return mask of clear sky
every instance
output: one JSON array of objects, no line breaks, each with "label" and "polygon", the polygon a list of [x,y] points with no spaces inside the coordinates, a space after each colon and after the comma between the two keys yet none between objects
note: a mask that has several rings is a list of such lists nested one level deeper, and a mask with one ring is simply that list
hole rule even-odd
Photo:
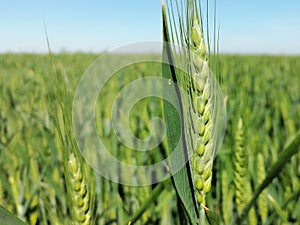
[{"label": "clear sky", "polygon": [[[0,52],[48,52],[47,47],[43,22],[45,21],[52,50],[56,52],[63,51],[73,51],[98,52],[131,42],[149,40],[161,40],[161,0],[0,0]],[[217,0],[217,21],[220,27],[220,50],[224,53],[252,53],[279,54],[300,54],[300,0]]]}]

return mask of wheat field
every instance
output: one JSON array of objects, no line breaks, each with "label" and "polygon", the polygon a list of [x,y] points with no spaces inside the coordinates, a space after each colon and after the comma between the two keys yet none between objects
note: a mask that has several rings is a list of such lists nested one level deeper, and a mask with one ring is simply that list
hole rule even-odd
[{"label": "wheat field", "polygon": [[[0,87],[1,92],[0,111],[0,186],[1,224],[21,224],[14,220],[12,214],[28,224],[189,224],[190,222],[177,194],[171,179],[153,185],[134,187],[118,184],[104,179],[88,167],[76,148],[71,132],[68,128],[71,105],[69,101],[83,72],[99,56],[90,54],[61,54],[55,55],[1,54]],[[206,207],[213,213],[219,224],[299,224],[300,196],[300,161],[299,142],[297,136],[300,126],[300,70],[299,57],[275,56],[250,56],[220,55],[214,72],[220,76],[219,81],[226,102],[227,122],[223,144],[214,162],[211,188],[206,197]],[[100,95],[102,99],[101,104],[97,104],[96,122],[99,135],[115,156],[121,161],[134,164],[150,164],[162,159],[167,145],[165,140],[156,148],[147,153],[136,154],[118,141],[109,124],[109,113],[111,101],[128,82],[137,78],[159,74],[161,65],[148,63],[130,67],[113,77]],[[140,101],[131,111],[130,126],[135,136],[145,137],[150,133],[149,121],[152,116],[163,116],[162,99],[151,98]],[[257,190],[268,176],[273,177],[257,195]],[[252,204],[244,216],[243,211],[252,198],[258,196]],[[6,209],[10,212],[11,221],[5,217]],[[58,76],[66,82],[55,83]],[[130,180],[135,175],[123,173]],[[293,149],[293,154],[282,154]],[[272,169],[275,164],[279,170]],[[55,110],[62,107],[64,111]]]}]

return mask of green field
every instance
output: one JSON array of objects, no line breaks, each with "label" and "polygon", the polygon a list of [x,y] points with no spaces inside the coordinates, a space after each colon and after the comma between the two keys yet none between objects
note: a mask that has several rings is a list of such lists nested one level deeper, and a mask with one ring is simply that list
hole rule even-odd
[{"label": "green field", "polygon": [[[88,224],[87,214],[97,224],[127,224],[131,221],[137,221],[133,224],[186,224],[186,215],[181,207],[171,179],[150,186],[133,187],[112,182],[103,178],[88,167],[79,153],[71,128],[72,102],[75,91],[81,77],[88,67],[99,55],[83,54],[36,55],[31,54],[1,54],[0,62],[0,205],[28,224],[47,224],[56,225],[69,224],[82,214],[76,215],[81,206],[78,199],[82,197],[88,200],[84,213],[81,224]],[[227,119],[225,136],[221,149],[214,162],[212,186],[207,199],[207,207],[217,215],[220,224],[232,224],[247,204],[274,164],[281,160],[281,154],[300,131],[300,57],[284,56],[245,56],[221,55],[213,61],[212,68],[218,79],[226,102]],[[299,146],[295,146],[297,151],[291,158],[287,158],[255,202],[241,224],[300,224],[300,155]],[[134,165],[150,165],[165,158],[166,140],[147,153],[137,153],[120,143],[111,127],[111,102],[125,85],[138,78],[161,74],[161,65],[157,63],[148,63],[129,67],[117,73],[108,83],[100,94],[96,109],[96,123],[99,137],[103,139],[105,145],[118,160]],[[149,120],[153,117],[163,117],[162,99],[150,98],[141,100],[132,110],[129,125],[132,132],[139,138],[145,138],[150,134]],[[84,178],[79,180],[85,187],[83,196],[70,187],[73,181],[70,172],[70,157],[74,154]],[[133,173],[121,172],[125,179],[145,179]],[[243,125],[239,124],[242,119]]]}]

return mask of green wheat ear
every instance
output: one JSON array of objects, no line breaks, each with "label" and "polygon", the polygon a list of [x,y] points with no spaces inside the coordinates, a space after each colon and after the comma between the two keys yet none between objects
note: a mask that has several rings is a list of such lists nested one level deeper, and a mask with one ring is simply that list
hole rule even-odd
[{"label": "green wheat ear", "polygon": [[191,86],[192,90],[191,92],[192,108],[191,113],[196,122],[194,132],[197,138],[194,150],[192,153],[192,163],[193,179],[196,191],[196,199],[200,205],[206,205],[206,194],[211,190],[212,169],[214,154],[213,147],[212,124],[212,104],[208,63],[206,59],[206,49],[203,34],[198,19],[195,17],[193,21],[193,26],[191,32],[191,39],[193,44],[192,49],[193,54],[191,68],[192,73]]},{"label": "green wheat ear", "polygon": [[68,170],[66,175],[68,176],[67,183],[67,188],[69,195],[69,199],[70,203],[69,207],[71,212],[72,220],[73,225],[87,225],[92,224],[92,191],[89,187],[91,186],[87,182],[87,175],[88,175],[84,169],[84,165],[82,165],[77,157],[74,153],[70,153],[68,161],[68,167],[67,165]]},{"label": "green wheat ear", "polygon": [[[262,222],[265,223],[268,217],[268,195],[266,190],[264,190],[260,195],[258,199],[257,205],[258,205],[259,212],[261,219]],[[258,153],[257,158],[257,167],[258,174],[257,176],[259,185],[261,183],[262,183],[266,176],[265,166],[264,161],[264,157],[262,153]]]},{"label": "green wheat ear", "polygon": [[[235,137],[235,141],[234,164],[234,173],[235,195],[235,201],[238,213],[240,214],[250,200],[252,195],[252,190],[248,174],[246,169],[247,159],[245,154],[244,143],[244,134],[243,119],[239,118],[236,131]],[[254,225],[257,224],[257,219],[256,214],[254,208],[251,208],[248,215],[248,221],[250,225]]]},{"label": "green wheat ear", "polygon": [[201,210],[205,209],[206,203],[206,196],[211,189],[213,160],[217,152],[218,147],[217,144],[219,140],[218,133],[221,126],[216,124],[219,119],[218,116],[222,115],[222,111],[223,107],[219,101],[222,99],[222,95],[217,88],[217,85],[209,68],[206,46],[201,25],[197,16],[194,16],[192,22],[190,34],[191,45],[189,44],[190,58],[191,60],[189,64],[190,74],[190,80],[189,95],[191,106],[188,110],[191,118],[191,132],[194,139],[192,142],[191,160],[192,178],[197,202]]},{"label": "green wheat ear", "polygon": [[235,201],[238,213],[241,213],[241,210],[245,207],[247,199],[245,199],[246,193],[246,187],[245,180],[247,183],[246,170],[246,161],[245,154],[243,146],[244,138],[243,122],[242,118],[239,118],[235,136],[235,142],[234,163],[234,173],[235,195]]}]

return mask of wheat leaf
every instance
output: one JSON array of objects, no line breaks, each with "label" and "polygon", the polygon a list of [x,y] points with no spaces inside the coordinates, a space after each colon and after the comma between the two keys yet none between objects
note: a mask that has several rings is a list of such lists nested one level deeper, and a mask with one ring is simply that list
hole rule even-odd
[{"label": "wheat leaf", "polygon": [[[178,168],[187,163],[185,153],[187,151],[184,147],[185,136],[182,137],[183,132],[181,132],[183,124],[181,120],[178,120],[178,113],[180,113],[182,118],[182,112],[177,112],[174,109],[171,105],[164,102],[164,114],[167,130],[167,134],[168,150],[167,154],[169,154],[179,145],[181,155],[177,154],[174,160],[170,161],[171,173],[173,174],[172,168]],[[197,206],[193,194],[193,190],[191,190],[190,177],[189,172],[187,166],[183,166],[179,171],[174,174],[172,178],[177,192],[184,207],[192,224],[196,224],[196,220],[198,217],[197,210]],[[178,104],[175,108],[180,109],[181,107],[180,100],[180,95],[179,90],[176,90],[176,79],[175,70],[172,65],[163,64],[162,67],[163,73],[163,77],[173,81],[174,89],[172,93],[168,92],[164,92],[164,98],[167,99],[176,98]],[[163,16],[163,26],[164,40],[165,42],[163,52],[163,57],[172,64],[172,58],[170,50],[168,44],[169,38],[166,19],[164,6],[164,4],[162,8]]]},{"label": "wheat leaf", "polygon": [[0,207],[0,224],[3,225],[26,225],[25,223],[21,221],[21,220],[11,213],[1,206]]},{"label": "wheat leaf", "polygon": [[216,214],[211,211],[212,210],[206,209],[205,212],[206,217],[209,224],[212,225],[217,225],[219,224],[219,220]]}]

